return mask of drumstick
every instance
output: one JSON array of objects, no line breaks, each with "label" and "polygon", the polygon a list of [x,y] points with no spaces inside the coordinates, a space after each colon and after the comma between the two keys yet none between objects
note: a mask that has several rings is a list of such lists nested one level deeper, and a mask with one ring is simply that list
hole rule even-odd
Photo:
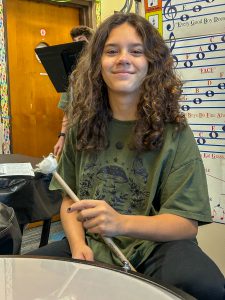
[{"label": "drumstick", "polygon": [[[57,172],[56,170],[57,166],[57,162],[53,154],[49,154],[49,156],[42,161],[42,162],[37,165],[37,169],[34,170],[37,171],[47,174],[51,173],[53,174],[55,178],[64,190],[74,202],[77,202],[81,200],[77,197],[77,196]],[[132,265],[127,259],[121,251],[116,245],[111,238],[107,237],[101,236],[104,241],[113,252],[114,252],[124,265],[123,268],[127,271],[129,270],[136,271],[134,267]]]},{"label": "drumstick", "polygon": [[[132,271],[136,271],[134,268],[121,251],[115,244],[112,240],[111,238],[102,236],[102,237],[104,241],[113,252],[118,256],[122,263],[124,263],[125,265],[124,267],[127,268],[126,266],[126,263],[127,263]],[[63,188],[64,190],[74,202],[77,202],[81,200],[77,197],[77,196],[66,183],[59,174],[55,171],[52,172],[58,182]]]}]

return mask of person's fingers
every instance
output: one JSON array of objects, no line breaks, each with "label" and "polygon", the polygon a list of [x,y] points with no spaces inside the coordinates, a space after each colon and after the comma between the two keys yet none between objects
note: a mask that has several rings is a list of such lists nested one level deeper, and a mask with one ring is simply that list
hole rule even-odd
[{"label": "person's fingers", "polygon": [[87,251],[85,254],[85,259],[89,261],[94,261],[94,256],[92,251],[90,250],[91,251]]},{"label": "person's fingers", "polygon": [[74,255],[71,257],[75,259],[85,260],[85,255],[84,257],[83,253],[78,254]]},{"label": "person's fingers", "polygon": [[60,148],[58,145],[55,145],[53,149],[53,154],[56,156],[59,154]]},{"label": "person's fingers", "polygon": [[94,256],[93,251],[88,247],[90,246],[87,246],[85,247],[81,250],[74,253],[72,256],[74,259],[78,259],[85,260],[94,261]]},{"label": "person's fingers", "polygon": [[96,207],[98,205],[102,205],[103,203],[103,201],[101,200],[81,200],[83,201],[79,201],[73,204],[68,208],[68,212],[79,211],[81,211],[85,209],[92,208]]},{"label": "person's fingers", "polygon": [[61,151],[59,150],[61,149],[57,149],[55,156],[58,157]]},{"label": "person's fingers", "polygon": [[54,145],[53,151],[53,153],[56,157],[57,151],[57,150],[55,146]]},{"label": "person's fingers", "polygon": [[87,219],[87,218],[80,222],[84,222],[83,223],[84,228],[88,230],[98,226],[101,224],[103,224],[105,222],[105,218],[104,216],[100,216],[98,217],[94,217]]},{"label": "person's fingers", "polygon": [[78,211],[77,218],[78,221],[82,222],[90,219],[95,218],[99,215],[100,215],[102,211],[101,210],[100,208],[96,207],[92,208],[87,208],[80,211]]}]

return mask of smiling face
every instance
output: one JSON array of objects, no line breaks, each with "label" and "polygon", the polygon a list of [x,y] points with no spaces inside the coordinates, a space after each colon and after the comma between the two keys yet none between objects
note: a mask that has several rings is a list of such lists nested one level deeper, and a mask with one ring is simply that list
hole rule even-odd
[{"label": "smiling face", "polygon": [[102,76],[108,88],[109,95],[116,94],[122,94],[126,95],[131,94],[139,94],[140,88],[145,77],[147,73],[148,67],[148,62],[144,54],[143,42],[141,38],[137,33],[135,28],[127,23],[125,23],[116,27],[111,31],[107,40],[106,41],[101,59],[101,70]]}]

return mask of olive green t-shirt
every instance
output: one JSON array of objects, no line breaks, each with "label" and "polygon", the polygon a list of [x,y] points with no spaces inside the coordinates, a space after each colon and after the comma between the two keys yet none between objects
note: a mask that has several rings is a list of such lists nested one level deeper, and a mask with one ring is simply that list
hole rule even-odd
[{"label": "olive green t-shirt", "polygon": [[[211,216],[206,179],[204,168],[199,151],[191,130],[188,126],[183,130],[176,132],[172,124],[167,125],[165,132],[165,139],[162,150],[141,152],[131,150],[130,144],[134,122],[113,120],[109,124],[108,136],[109,140],[109,146],[106,150],[99,152],[76,151],[76,137],[75,130],[71,129],[68,134],[58,168],[59,173],[80,199],[102,199],[109,203],[116,211],[123,214],[152,216],[165,213],[173,214],[187,218],[196,220],[201,224],[211,222]],[[144,262],[158,243],[153,241],[118,236],[113,238],[114,241],[135,268]],[[94,252],[95,260],[111,264],[121,265],[119,261],[97,234],[86,233],[87,242]],[[60,188],[57,182],[53,179],[51,189]]]}]

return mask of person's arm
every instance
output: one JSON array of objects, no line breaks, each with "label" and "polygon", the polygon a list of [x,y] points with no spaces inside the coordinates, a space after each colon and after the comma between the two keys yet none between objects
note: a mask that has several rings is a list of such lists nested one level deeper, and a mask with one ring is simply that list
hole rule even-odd
[{"label": "person's arm", "polygon": [[183,239],[189,239],[193,238],[197,235],[198,225],[197,221],[189,219],[172,214],[162,214],[154,216],[145,216],[123,215],[117,212],[103,200],[82,200],[81,202],[72,204],[71,207],[70,212],[77,211],[77,218],[89,232],[96,233],[107,236],[119,236],[121,235],[134,238],[158,241],[162,242],[167,241]]},{"label": "person's arm", "polygon": [[197,221],[171,214],[160,214],[162,215],[150,216],[128,216],[126,215],[122,216],[122,235],[144,239],[158,241],[167,241],[185,239],[191,239],[196,237],[198,230],[198,223]]},{"label": "person's arm", "polygon": [[69,214],[66,210],[74,203],[73,200],[68,197],[64,197],[63,200],[60,211],[60,215],[63,228],[69,243],[72,255],[73,258],[93,261],[93,258],[94,259],[92,250],[87,245],[85,241],[85,235],[83,227],[81,222],[78,222],[76,216],[76,212]]},{"label": "person's arm", "polygon": [[[61,154],[65,141],[65,136],[67,131],[67,125],[68,121],[67,116],[64,112],[63,120],[62,118],[62,124],[60,134],[63,134],[61,135],[60,135],[57,142],[54,147],[54,151],[53,152],[55,156],[59,156]],[[63,135],[64,133],[65,135]]]}]

